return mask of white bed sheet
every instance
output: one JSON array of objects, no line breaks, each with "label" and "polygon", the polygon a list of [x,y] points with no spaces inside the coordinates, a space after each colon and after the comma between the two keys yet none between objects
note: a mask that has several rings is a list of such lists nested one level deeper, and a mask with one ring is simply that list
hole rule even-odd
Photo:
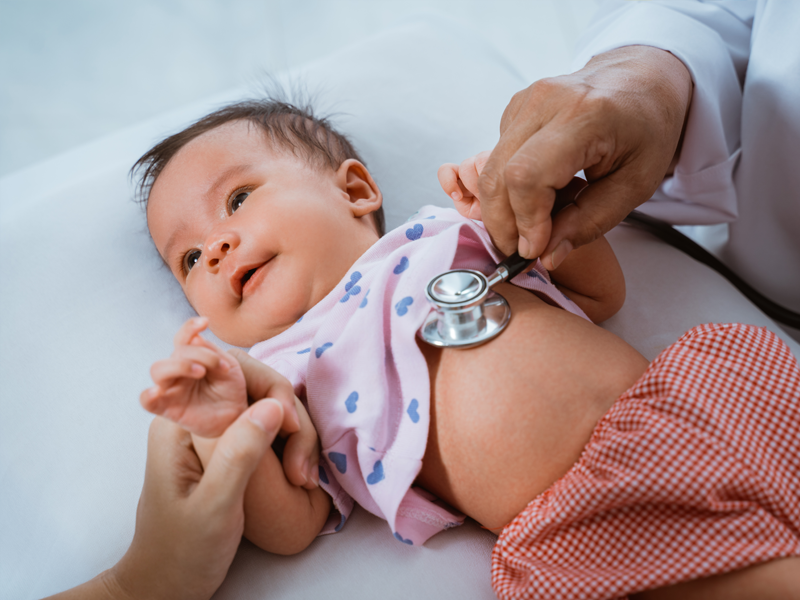
[{"label": "white bed sheet", "polygon": [[[173,333],[193,313],[150,243],[141,208],[134,204],[126,170],[151,144],[221,104],[248,95],[247,89],[232,92],[147,122],[0,180],[0,339],[0,597],[37,598],[76,585],[112,565],[123,554],[133,534],[134,515],[143,477],[147,429],[151,417],[138,406],[138,393],[149,384],[149,364],[170,353]],[[384,193],[388,225],[397,226],[422,203],[450,204],[435,180],[439,163],[459,160],[495,144],[500,114],[513,93],[527,85],[508,61],[479,38],[443,18],[432,17],[396,28],[292,73],[320,92],[321,105],[342,113],[335,119],[360,149]],[[472,523],[434,537],[421,549],[396,543],[383,522],[359,508],[341,533],[317,539],[307,551],[291,558],[268,555],[245,541],[217,598],[492,598],[488,558],[495,538]],[[643,232],[623,226],[609,234],[627,276],[629,298],[621,312],[605,324],[651,359],[687,329],[701,322],[737,321],[764,325],[783,336],[798,357],[799,346],[719,276]]]}]

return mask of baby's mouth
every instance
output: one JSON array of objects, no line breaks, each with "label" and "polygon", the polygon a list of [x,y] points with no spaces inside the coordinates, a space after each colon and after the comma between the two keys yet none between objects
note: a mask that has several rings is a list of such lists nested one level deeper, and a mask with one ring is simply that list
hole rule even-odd
[{"label": "baby's mouth", "polygon": [[246,272],[242,278],[240,283],[242,287],[243,287],[256,271],[258,269],[254,268]]},{"label": "baby's mouth", "polygon": [[243,273],[238,281],[238,295],[243,298],[253,292],[261,283],[266,275],[266,269],[265,269],[274,257],[261,264],[248,269]]}]

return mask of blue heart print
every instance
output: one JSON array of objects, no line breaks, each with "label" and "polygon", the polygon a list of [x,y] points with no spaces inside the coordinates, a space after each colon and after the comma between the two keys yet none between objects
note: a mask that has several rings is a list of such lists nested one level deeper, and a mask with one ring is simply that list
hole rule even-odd
[{"label": "blue heart print", "polygon": [[345,515],[341,515],[341,519],[339,524],[335,527],[334,532],[339,532],[342,528],[344,525],[346,521],[346,517]]},{"label": "blue heart print", "polygon": [[431,220],[435,219],[436,217],[435,215],[431,215],[431,216],[426,217],[426,219]]},{"label": "blue heart print", "polygon": [[322,465],[318,465],[319,475],[319,481],[325,484],[329,484],[329,480],[325,471],[325,470]]},{"label": "blue heart print", "polygon": [[397,532],[395,532],[394,535],[395,538],[405,544],[409,545],[413,545],[413,541],[409,539],[405,539]]},{"label": "blue heart print", "polygon": [[422,235],[424,230],[421,224],[418,223],[409,228],[406,231],[406,236],[409,240],[414,241],[420,239]]},{"label": "blue heart print", "polygon": [[395,309],[398,316],[403,316],[408,313],[408,308],[413,302],[413,298],[409,296],[402,298],[395,306]]},{"label": "blue heart print", "polygon": [[315,350],[315,354],[317,358],[321,358],[319,357],[329,348],[333,345],[331,342],[327,342]]},{"label": "blue heart print", "polygon": [[359,308],[364,308],[366,307],[368,303],[368,299],[367,298],[369,294],[370,290],[368,289],[362,301],[359,306]]},{"label": "blue heart print", "polygon": [[355,296],[361,292],[361,287],[355,284],[361,279],[362,275],[359,271],[354,271],[351,275],[350,280],[345,286],[345,294],[340,300],[341,304],[342,303],[346,302],[351,296]]},{"label": "blue heart print", "polygon": [[413,423],[418,423],[420,419],[420,416],[418,411],[419,403],[417,399],[412,399],[407,410],[407,412]]},{"label": "blue heart print", "polygon": [[541,282],[546,284],[547,282],[542,276],[542,275],[537,272],[536,269],[532,269],[526,274],[531,277],[540,280]]},{"label": "blue heart print", "polygon": [[383,466],[381,461],[379,460],[374,463],[373,472],[368,475],[366,479],[368,484],[373,485],[383,480],[385,477]]},{"label": "blue heart print", "polygon": [[298,355],[309,353],[311,352],[311,348],[309,347],[308,347],[297,352]]},{"label": "blue heart print", "polygon": [[340,453],[331,451],[333,452],[329,452],[328,456],[331,462],[335,465],[337,469],[341,474],[345,474],[347,470],[347,458],[345,454]]},{"label": "blue heart print", "polygon": [[357,391],[353,391],[348,397],[345,402],[346,409],[351,414],[355,412],[357,408],[356,404],[359,398],[359,395]]},{"label": "blue heart print", "polygon": [[397,266],[394,267],[393,273],[397,275],[401,274],[403,272],[408,268],[409,264],[409,259],[405,256],[403,256]]}]

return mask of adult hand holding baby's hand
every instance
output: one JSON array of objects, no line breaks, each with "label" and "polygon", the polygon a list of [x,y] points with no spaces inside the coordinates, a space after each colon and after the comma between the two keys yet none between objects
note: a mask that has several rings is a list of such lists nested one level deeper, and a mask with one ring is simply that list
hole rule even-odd
[{"label": "adult hand holding baby's hand", "polygon": [[305,408],[295,395],[291,383],[283,376],[241,350],[233,349],[230,353],[237,359],[245,377],[248,396],[255,399],[269,397],[277,399],[283,404],[287,420],[293,423],[282,426],[281,437],[288,437],[283,449],[282,462],[284,473],[291,484],[308,489],[312,489],[318,486],[319,459],[320,451],[317,433]]},{"label": "adult hand holding baby's hand", "polygon": [[190,434],[166,419],[156,418],[150,426],[145,479],[137,511],[135,535],[129,549],[116,565],[85,584],[57,595],[51,600],[140,600],[152,600],[182,598],[188,600],[205,600],[211,597],[224,580],[241,540],[244,527],[243,497],[249,480],[273,441],[284,419],[282,404],[273,400],[264,400],[253,405],[232,424],[218,442],[216,451],[205,470],[193,450]]},{"label": "adult hand holding baby's hand", "polygon": [[207,327],[208,321],[203,316],[187,320],[174,338],[175,349],[171,357],[154,363],[151,369],[151,375],[156,385],[142,392],[140,399],[142,406],[150,412],[163,416],[180,425],[186,430],[203,437],[217,437],[246,410],[248,405],[245,378],[238,361],[233,357],[199,335]]}]

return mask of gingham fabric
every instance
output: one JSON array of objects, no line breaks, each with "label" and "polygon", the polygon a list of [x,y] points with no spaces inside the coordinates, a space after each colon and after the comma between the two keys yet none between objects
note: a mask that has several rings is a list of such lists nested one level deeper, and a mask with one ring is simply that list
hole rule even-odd
[{"label": "gingham fabric", "polygon": [[800,555],[800,369],[786,345],[767,329],[735,324],[697,326],[660,354],[640,379],[600,421],[579,460],[566,475],[528,505],[503,531],[492,554],[492,584],[499,598],[576,599],[623,598],[632,593],[730,571],[777,558]]}]

